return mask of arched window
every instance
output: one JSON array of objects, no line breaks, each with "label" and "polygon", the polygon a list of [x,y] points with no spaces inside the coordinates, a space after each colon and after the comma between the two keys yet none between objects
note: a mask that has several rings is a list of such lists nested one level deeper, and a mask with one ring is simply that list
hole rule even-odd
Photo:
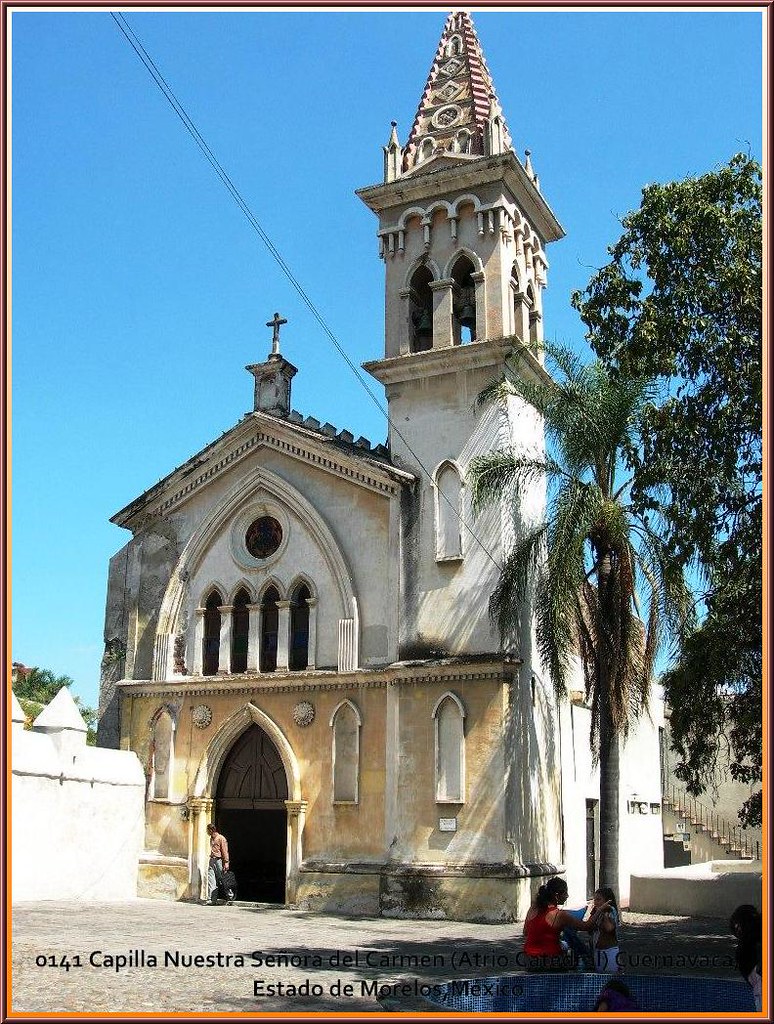
[{"label": "arched window", "polygon": [[464,725],[465,711],[462,703],[456,695],[450,692],[440,698],[433,711],[435,739],[435,775],[436,803],[465,803],[465,770]]},{"label": "arched window", "polygon": [[432,157],[434,150],[434,142],[431,138],[427,138],[422,141],[419,149],[418,162],[424,161]]},{"label": "arched window", "polygon": [[310,589],[304,584],[300,584],[295,590],[291,598],[290,617],[290,634],[291,642],[289,667],[292,672],[306,669],[308,665],[310,608],[307,602],[311,597]]},{"label": "arched window", "polygon": [[345,700],[333,712],[330,724],[333,731],[332,744],[333,779],[333,802],[358,803],[359,751],[359,732],[361,724],[360,714],[352,702]]},{"label": "arched window", "polygon": [[447,44],[446,51],[447,56],[450,57],[460,55],[462,51],[462,42],[460,36],[453,36]]},{"label": "arched window", "polygon": [[460,518],[461,510],[462,482],[459,471],[454,464],[447,462],[438,467],[435,477],[436,519],[436,561],[455,560],[462,558]]},{"label": "arched window", "polygon": [[265,592],[262,600],[260,660],[260,672],[272,672],[276,670],[277,664],[277,652],[279,617],[279,611],[276,605],[280,595],[274,586],[270,586]]},{"label": "arched window", "polygon": [[419,352],[428,350],[433,347],[433,299],[430,283],[433,279],[431,271],[426,267],[422,266],[417,269],[411,278],[410,289],[410,332],[411,342],[410,347],[412,352]]},{"label": "arched window", "polygon": [[231,639],[231,673],[241,673],[247,671],[247,664],[249,629],[249,611],[247,606],[250,602],[250,597],[246,589],[242,588],[238,592],[233,603]]},{"label": "arched window", "polygon": [[217,591],[213,591],[206,601],[204,619],[203,658],[203,675],[214,675],[218,673],[220,644],[221,616],[220,608],[223,600]]},{"label": "arched window", "polygon": [[457,148],[460,153],[469,154],[472,150],[472,143],[471,134],[465,130],[461,130],[457,136]]},{"label": "arched window", "polygon": [[174,762],[174,738],[175,724],[171,713],[165,708],[161,708],[154,717],[152,726],[151,745],[151,778],[150,795],[152,799],[169,799],[171,795],[171,780]]},{"label": "arched window", "polygon": [[453,295],[453,338],[455,345],[476,340],[476,304],[475,283],[471,275],[476,271],[474,265],[467,256],[461,255],[455,264],[451,275],[454,282]]}]

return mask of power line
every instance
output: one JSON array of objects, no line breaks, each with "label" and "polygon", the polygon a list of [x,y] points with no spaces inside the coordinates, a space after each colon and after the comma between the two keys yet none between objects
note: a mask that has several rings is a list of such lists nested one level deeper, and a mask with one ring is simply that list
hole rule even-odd
[{"label": "power line", "polygon": [[[284,259],[215,155],[136,34],[121,13],[110,12],[112,18],[172,108],[250,224],[264,243],[282,271],[372,401],[383,415],[392,431],[398,436],[427,478],[432,484],[432,476],[390,417],[389,413],[373,392],[355,364],[341,345],[310,297]],[[460,523],[481,548],[500,573],[503,569],[475,532],[468,524],[446,494],[438,487],[439,493],[457,517]]]}]

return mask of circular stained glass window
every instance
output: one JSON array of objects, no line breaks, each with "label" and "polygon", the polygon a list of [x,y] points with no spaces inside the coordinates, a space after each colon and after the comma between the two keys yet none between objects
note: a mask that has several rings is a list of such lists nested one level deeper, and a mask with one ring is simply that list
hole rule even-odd
[{"label": "circular stained glass window", "polygon": [[275,518],[268,516],[263,516],[252,523],[246,531],[245,544],[248,551],[255,558],[267,558],[278,550],[283,538],[282,528],[280,524]]}]

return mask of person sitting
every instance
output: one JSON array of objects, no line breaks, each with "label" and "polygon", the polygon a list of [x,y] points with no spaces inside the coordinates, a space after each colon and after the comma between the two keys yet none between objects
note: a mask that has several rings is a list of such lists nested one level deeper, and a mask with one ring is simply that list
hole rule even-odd
[{"label": "person sitting", "polygon": [[533,971],[568,970],[572,962],[560,943],[560,935],[564,929],[589,932],[597,925],[593,918],[585,922],[562,908],[568,897],[567,883],[558,876],[540,886],[524,922],[523,931],[525,940],[524,951],[528,958],[527,969]]},{"label": "person sitting", "polygon": [[762,920],[760,912],[753,905],[745,904],[737,907],[732,914],[729,923],[730,931],[738,938],[735,956],[737,968],[752,989],[756,1010],[762,1010]]}]

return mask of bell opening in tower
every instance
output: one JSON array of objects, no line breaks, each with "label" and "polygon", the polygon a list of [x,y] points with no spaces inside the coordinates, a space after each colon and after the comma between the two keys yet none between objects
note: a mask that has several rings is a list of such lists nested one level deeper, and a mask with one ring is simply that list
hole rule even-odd
[{"label": "bell opening in tower", "polygon": [[453,341],[455,345],[470,343],[476,340],[476,307],[475,282],[472,276],[475,271],[472,261],[463,254],[456,262],[452,271],[453,289]]},{"label": "bell opening in tower", "polygon": [[418,268],[412,276],[410,288],[411,296],[410,324],[411,334],[411,352],[417,352],[427,351],[433,348],[433,297],[430,285],[433,279],[431,271],[423,266]]}]

